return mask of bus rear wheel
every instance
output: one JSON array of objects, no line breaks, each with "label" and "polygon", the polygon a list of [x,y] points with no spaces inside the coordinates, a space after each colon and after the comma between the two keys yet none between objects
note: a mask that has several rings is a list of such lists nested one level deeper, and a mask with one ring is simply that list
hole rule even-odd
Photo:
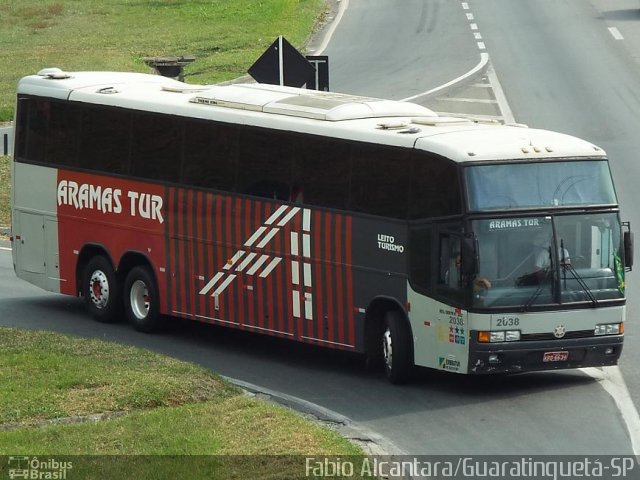
[{"label": "bus rear wheel", "polygon": [[100,254],[90,259],[84,270],[82,281],[82,293],[88,310],[93,317],[98,321],[108,323],[115,322],[119,318],[121,311],[121,306],[120,293],[116,275],[114,270],[109,260]]},{"label": "bus rear wheel", "polygon": [[385,376],[391,383],[398,384],[406,383],[410,378],[413,366],[411,356],[411,340],[410,333],[403,320],[399,314],[395,312],[387,312],[382,335],[382,353],[384,364]]},{"label": "bus rear wheel", "polygon": [[137,266],[132,269],[126,277],[124,290],[126,314],[129,321],[136,330],[149,333],[157,330],[160,325],[160,321],[158,291],[156,283],[152,273],[147,267],[141,266]]}]

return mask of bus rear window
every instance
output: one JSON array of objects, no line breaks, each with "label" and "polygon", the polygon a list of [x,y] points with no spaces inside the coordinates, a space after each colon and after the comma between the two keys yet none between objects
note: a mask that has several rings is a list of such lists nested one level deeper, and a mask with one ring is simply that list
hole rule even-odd
[{"label": "bus rear window", "polygon": [[465,168],[465,178],[470,211],[505,210],[528,208],[548,208],[583,205],[615,205],[617,202],[607,160],[591,160],[589,161],[563,161],[473,166]]}]

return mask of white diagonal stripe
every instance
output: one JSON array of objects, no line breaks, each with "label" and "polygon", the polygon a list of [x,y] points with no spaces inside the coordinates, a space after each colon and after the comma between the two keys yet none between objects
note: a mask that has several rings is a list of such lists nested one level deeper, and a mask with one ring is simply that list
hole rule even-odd
[{"label": "white diagonal stripe", "polygon": [[310,235],[306,234],[303,234],[303,256],[309,258],[310,258],[311,254],[310,241]]},{"label": "white diagonal stripe", "polygon": [[311,265],[308,263],[304,263],[303,265],[304,279],[304,286],[308,287],[312,287],[312,286]]},{"label": "white diagonal stripe", "polygon": [[309,231],[310,231],[311,218],[311,214],[310,209],[304,209],[303,212],[303,230],[308,232]]},{"label": "white diagonal stripe", "polygon": [[244,255],[245,251],[240,250],[230,259],[229,259],[223,267],[224,271],[229,269]]},{"label": "white diagonal stripe", "polygon": [[206,295],[209,291],[218,281],[224,274],[223,272],[218,272],[203,288],[199,293],[201,295]]},{"label": "white diagonal stripe", "polygon": [[291,232],[291,255],[294,256],[298,256],[299,254],[299,242],[298,233],[296,232]]},{"label": "white diagonal stripe", "polygon": [[215,297],[219,296],[221,292],[225,290],[228,285],[235,279],[236,275],[230,274],[229,275],[219,287],[214,291],[213,296]]},{"label": "white diagonal stripe", "polygon": [[268,255],[262,255],[252,266],[247,272],[248,275],[253,275],[260,267],[269,257]]},{"label": "white diagonal stripe", "polygon": [[300,316],[301,307],[300,298],[300,292],[295,290],[291,293],[293,293],[293,316],[299,318]]},{"label": "white diagonal stripe", "polygon": [[300,209],[299,207],[294,207],[285,217],[280,220],[277,225],[281,227],[285,225],[297,214]]},{"label": "white diagonal stripe", "polygon": [[313,313],[312,298],[312,294],[310,293],[305,293],[305,319],[309,320],[313,320]]},{"label": "white diagonal stripe", "polygon": [[262,248],[278,233],[279,229],[280,228],[272,228],[270,232],[260,241],[257,246],[258,248]]},{"label": "white diagonal stripe", "polygon": [[258,237],[262,235],[264,231],[266,231],[268,227],[262,226],[261,226],[244,244],[246,246],[251,246],[256,241]]},{"label": "white diagonal stripe", "polygon": [[277,257],[273,259],[261,273],[259,276],[263,278],[267,277],[272,270],[279,264],[282,259],[282,258]]},{"label": "white diagonal stripe", "polygon": [[238,271],[242,271],[253,259],[257,254],[253,252],[246,256],[245,258],[237,268],[236,270]]},{"label": "white diagonal stripe", "polygon": [[281,205],[269,218],[264,224],[269,225],[273,223],[288,207],[287,205]]},{"label": "white diagonal stripe", "polygon": [[291,262],[292,270],[292,283],[295,285],[299,285],[299,264],[296,260]]}]

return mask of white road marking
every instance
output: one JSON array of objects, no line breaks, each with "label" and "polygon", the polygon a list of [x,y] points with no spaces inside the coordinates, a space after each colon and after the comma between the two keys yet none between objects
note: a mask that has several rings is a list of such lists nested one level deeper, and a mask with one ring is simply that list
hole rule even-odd
[{"label": "white road marking", "polygon": [[499,109],[501,112],[503,120],[508,124],[515,124],[516,122],[503,90],[491,63],[490,62],[487,71],[487,77],[491,85],[492,85],[494,94],[498,103]]},{"label": "white road marking", "polygon": [[474,20],[474,15],[471,13],[467,13],[466,16],[468,20]]},{"label": "white road marking", "polygon": [[486,48],[484,42],[477,42],[478,48],[481,50],[485,50]]},{"label": "white road marking", "polygon": [[478,28],[477,24],[474,23],[470,24],[471,31],[472,30],[478,30]]},{"label": "white road marking", "polygon": [[10,251],[13,249],[6,247],[0,247],[0,250]]},{"label": "white road marking", "polygon": [[413,101],[419,98],[425,98],[437,96],[437,95],[446,90],[453,85],[463,82],[468,78],[478,74],[486,69],[489,61],[489,57],[487,53],[484,52],[480,54],[481,58],[479,63],[470,71],[444,84],[427,91],[405,98],[401,99],[401,101]]},{"label": "white road marking", "polygon": [[462,2],[461,4],[463,9],[466,10],[470,9],[469,8],[469,4],[466,2]]},{"label": "white road marking", "polygon": [[482,40],[482,37],[481,33],[477,32],[474,33],[474,38],[477,40]]},{"label": "white road marking", "polygon": [[580,369],[585,373],[598,381],[603,388],[614,400],[622,416],[624,422],[628,429],[633,451],[636,456],[640,455],[640,416],[631,397],[619,367],[615,366],[614,367],[592,368],[586,368]]},{"label": "white road marking", "polygon": [[441,101],[462,102],[474,103],[493,104],[498,104],[497,100],[491,99],[470,98],[456,97],[453,97],[449,98],[442,98]]},{"label": "white road marking", "polygon": [[609,27],[608,29],[614,39],[619,40],[624,40],[624,37],[616,27]]},{"label": "white road marking", "polygon": [[347,10],[349,4],[349,0],[341,0],[338,13],[336,17],[331,23],[327,32],[321,44],[318,48],[314,53],[314,55],[321,55],[323,51],[327,48],[328,44],[332,37],[336,29],[341,21],[345,11]]}]

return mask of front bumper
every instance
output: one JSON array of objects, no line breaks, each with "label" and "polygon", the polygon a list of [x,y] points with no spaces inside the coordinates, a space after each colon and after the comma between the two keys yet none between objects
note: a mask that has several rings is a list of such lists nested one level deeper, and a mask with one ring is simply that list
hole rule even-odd
[{"label": "front bumper", "polygon": [[[622,351],[624,335],[598,336],[576,339],[508,342],[488,344],[477,342],[477,331],[470,331],[468,373],[474,374],[513,373],[522,372],[606,366],[616,365]],[[567,361],[543,362],[543,356],[545,352],[569,351]],[[497,355],[499,363],[489,363],[489,355]],[[607,353],[608,349],[612,349],[611,353]]]}]

